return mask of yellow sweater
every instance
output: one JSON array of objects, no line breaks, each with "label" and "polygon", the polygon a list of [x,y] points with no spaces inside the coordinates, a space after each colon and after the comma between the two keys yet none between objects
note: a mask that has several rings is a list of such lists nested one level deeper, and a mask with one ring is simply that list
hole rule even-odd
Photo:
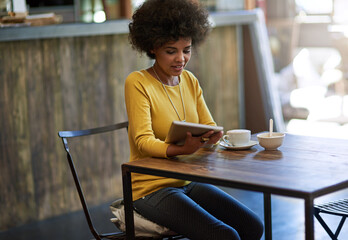
[{"label": "yellow sweater", "polygon": [[[146,70],[132,72],[127,78],[125,84],[125,99],[129,123],[129,128],[128,132],[130,147],[130,161],[133,161],[151,156],[165,158],[168,144],[164,142],[172,121],[179,120],[177,115],[161,83],[149,74]],[[186,114],[186,121],[189,122],[212,125],[216,125],[208,109],[204,100],[202,90],[198,81],[193,74],[188,71],[184,71],[180,77],[180,86],[185,106]],[[140,174],[132,174],[133,200],[136,200],[153,192],[165,187],[179,187],[190,183],[187,181]],[[179,85],[175,86],[165,86],[182,120],[184,117],[184,111],[181,100],[179,89]]]}]

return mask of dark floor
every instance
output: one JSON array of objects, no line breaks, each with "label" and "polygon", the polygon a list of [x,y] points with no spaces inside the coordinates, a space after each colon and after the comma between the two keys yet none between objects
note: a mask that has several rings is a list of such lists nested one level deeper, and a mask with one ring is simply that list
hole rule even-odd
[{"label": "dark floor", "polygon": [[[29,224],[20,227],[14,228],[6,232],[0,232],[0,240],[26,240],[30,239],[41,240],[68,240],[72,239],[76,240],[80,240],[94,239],[89,232],[88,227],[84,219],[82,212],[77,212],[54,218],[38,223]],[[300,240],[304,239],[304,205],[303,200],[285,197],[276,196],[272,196],[272,202],[273,240]],[[228,192],[241,201],[254,211],[263,219],[263,195],[258,193],[223,188]],[[102,231],[115,231],[115,227],[109,221],[112,215],[107,204],[101,206],[93,208],[91,212],[94,217],[94,221],[98,229]],[[315,201],[316,203],[339,199],[348,197],[348,189],[334,194],[319,198]],[[329,237],[315,219],[315,240],[329,240]],[[342,231],[338,238],[341,240],[348,239],[348,222],[343,227]],[[329,226],[338,222],[338,218],[328,216]]]},{"label": "dark floor", "polygon": [[[272,195],[272,234],[273,240],[301,240],[305,239],[304,228],[304,201],[300,199]],[[263,195],[259,193],[253,193],[231,189],[223,189],[244,203],[261,217],[263,218]],[[348,197],[348,190],[344,190],[339,192],[315,199],[315,203],[319,203],[336,200]],[[321,226],[315,218],[315,240],[329,240],[330,238]],[[322,215],[324,219],[328,223],[329,227],[335,228],[338,224],[340,218],[336,217]],[[348,239],[348,223],[346,222],[342,229],[338,239],[340,240],[344,240]]]}]

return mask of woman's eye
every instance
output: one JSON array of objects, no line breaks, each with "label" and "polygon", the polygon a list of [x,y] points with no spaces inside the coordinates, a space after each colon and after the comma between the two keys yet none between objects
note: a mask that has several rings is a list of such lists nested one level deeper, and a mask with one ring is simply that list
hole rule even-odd
[{"label": "woman's eye", "polygon": [[[166,51],[167,54],[172,55],[176,53],[176,51]],[[190,50],[183,50],[184,55],[185,54],[188,54],[192,51]]]}]

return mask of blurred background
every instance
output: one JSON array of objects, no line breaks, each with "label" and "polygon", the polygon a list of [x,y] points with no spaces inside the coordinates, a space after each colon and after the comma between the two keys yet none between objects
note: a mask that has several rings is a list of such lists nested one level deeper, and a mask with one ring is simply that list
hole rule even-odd
[{"label": "blurred background", "polygon": [[[348,84],[348,16],[345,11],[348,7],[348,1],[344,0],[239,0],[234,1],[222,0],[199,0],[212,12],[235,11],[256,7],[264,11],[267,26],[274,65],[277,87],[279,91],[283,115],[287,132],[299,134],[344,138],[348,138],[348,98],[347,94]],[[80,22],[101,22],[129,17],[132,13],[145,0],[26,0],[27,7],[29,14],[37,14],[51,12],[62,17],[63,23]],[[1,8],[11,8],[10,0],[1,0]]]},{"label": "blurred background", "polygon": [[348,0],[323,0],[313,1],[307,0],[285,1],[273,1],[267,0],[266,11],[268,32],[274,63],[278,86],[280,92],[282,109],[287,131],[298,134],[344,138],[348,138],[348,86],[347,82],[348,74],[348,15],[344,12],[348,7]]},{"label": "blurred background", "polygon": [[[134,10],[144,0],[0,0],[0,205],[2,212],[0,219],[0,239],[91,239],[66,162],[64,152],[56,131],[88,128],[126,120],[123,93],[124,80],[131,71],[149,66],[149,60],[133,52],[128,42],[126,24]],[[252,62],[245,62],[247,39],[235,16],[245,17],[248,11],[258,7],[264,13],[268,40],[262,47],[271,51],[274,70],[273,88],[279,92],[279,102],[286,132],[297,134],[348,139],[348,25],[348,0],[192,0],[202,2],[212,14],[230,17],[235,20],[216,27],[198,55],[190,61],[190,66],[198,77],[205,91],[206,100],[215,118],[228,129],[240,127],[243,123],[242,92],[238,85],[253,66]],[[110,202],[121,196],[120,171],[119,165],[128,159],[127,136],[124,132],[115,148],[119,157],[102,164],[94,161],[82,162],[82,181],[86,186],[92,201],[92,213],[100,229],[115,229],[108,219],[112,216],[109,209]],[[303,204],[295,199],[275,197],[274,203],[279,210],[274,212],[275,223],[279,223],[274,229],[274,239],[279,240],[303,239]],[[262,195],[227,189],[263,217]],[[316,227],[316,239],[325,240],[327,236],[320,227]],[[25,12],[16,12],[19,3],[26,6]],[[262,131],[267,129],[267,119],[263,119]],[[92,157],[90,149],[81,154],[87,157]],[[93,158],[105,153],[98,149]],[[43,26],[58,23],[61,27]],[[260,122],[263,117],[257,116],[254,120]],[[252,106],[260,102],[252,99]],[[343,236],[347,236],[348,231],[345,227]],[[98,178],[90,174],[101,174]],[[100,140],[92,146],[99,146]],[[332,199],[340,198],[335,194]]]}]

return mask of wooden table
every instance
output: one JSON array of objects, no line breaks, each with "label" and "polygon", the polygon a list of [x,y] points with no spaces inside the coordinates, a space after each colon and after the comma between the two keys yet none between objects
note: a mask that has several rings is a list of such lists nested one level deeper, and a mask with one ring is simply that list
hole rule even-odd
[{"label": "wooden table", "polygon": [[[131,172],[188,180],[241,189],[262,192],[264,196],[265,239],[272,239],[271,206],[271,194],[273,194],[304,199],[305,215],[305,228],[306,240],[314,240],[314,230],[313,203],[315,198],[327,194],[343,189],[348,187],[348,140],[311,137],[287,134],[281,147],[276,151],[264,151],[262,147],[257,145],[248,150],[232,151],[223,149],[219,147],[214,151],[200,150],[195,154],[179,157],[175,159],[148,158],[128,163],[122,164],[123,186],[126,217],[127,239],[133,239],[134,235],[132,208]],[[257,136],[253,135],[254,141]]]}]

